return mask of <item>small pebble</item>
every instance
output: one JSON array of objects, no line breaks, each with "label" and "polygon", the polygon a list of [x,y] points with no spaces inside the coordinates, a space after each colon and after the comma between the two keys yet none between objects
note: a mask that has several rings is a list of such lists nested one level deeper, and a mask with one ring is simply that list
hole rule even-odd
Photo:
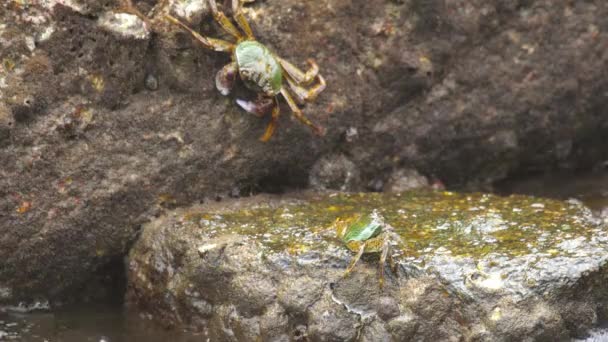
[{"label": "small pebble", "polygon": [[145,86],[148,90],[153,91],[157,90],[159,86],[158,78],[155,76],[151,74],[147,74],[145,78]]}]

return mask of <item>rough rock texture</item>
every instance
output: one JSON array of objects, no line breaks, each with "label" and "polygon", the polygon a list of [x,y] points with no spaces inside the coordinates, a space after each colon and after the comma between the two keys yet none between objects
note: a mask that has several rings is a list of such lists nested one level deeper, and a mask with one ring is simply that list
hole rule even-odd
[{"label": "rough rock texture", "polygon": [[[131,308],[167,325],[196,330],[212,340],[231,341],[285,341],[294,340],[325,341],[557,341],[581,335],[607,314],[608,296],[605,289],[608,258],[608,229],[579,202],[562,202],[522,196],[502,198],[490,195],[426,191],[397,194],[305,194],[297,198],[256,197],[173,211],[146,226],[129,256],[127,301]],[[392,241],[396,269],[386,266],[387,280],[383,288],[378,285],[378,256],[366,255],[347,278],[341,277],[353,254],[335,238],[334,219],[375,209],[383,216],[397,235]]]},{"label": "rough rock texture", "polygon": [[[274,138],[266,145],[257,141],[267,122],[245,113],[234,104],[234,97],[223,97],[213,88],[214,73],[229,60],[228,56],[204,50],[182,33],[172,34],[165,26],[152,33],[136,16],[112,13],[118,1],[77,0],[23,1],[10,0],[0,3],[0,261],[0,299],[10,301],[35,297],[57,297],[81,286],[95,271],[126,253],[140,226],[166,206],[186,205],[224,194],[263,190],[270,184],[304,185],[313,162],[326,155],[343,154],[355,165],[363,183],[388,177],[395,168],[412,167],[449,185],[497,180],[509,173],[530,168],[583,165],[606,157],[608,70],[608,6],[604,0],[577,2],[533,1],[494,1],[276,0],[253,3],[246,12],[259,39],[301,67],[309,56],[317,60],[329,85],[316,102],[306,107],[305,113],[328,129],[327,137],[319,138],[290,118],[286,107]],[[185,16],[205,32],[219,35],[200,0],[172,4],[174,13]],[[146,13],[155,1],[136,3]]]},{"label": "rough rock texture", "polygon": [[362,188],[358,169],[354,163],[349,160],[346,156],[341,154],[337,155],[326,155],[315,162],[311,169],[309,179],[309,185],[312,189],[319,190],[360,191]]},{"label": "rough rock texture", "polygon": [[386,183],[383,187],[383,191],[388,192],[402,192],[414,189],[428,187],[429,183],[427,178],[419,174],[416,170],[408,169],[398,169],[393,172],[389,177]]}]

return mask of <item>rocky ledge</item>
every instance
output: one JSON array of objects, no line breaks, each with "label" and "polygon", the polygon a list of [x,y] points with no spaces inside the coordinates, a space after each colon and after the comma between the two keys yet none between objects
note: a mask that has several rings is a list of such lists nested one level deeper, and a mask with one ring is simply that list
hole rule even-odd
[{"label": "rocky ledge", "polygon": [[[605,288],[608,235],[605,227],[581,204],[520,196],[500,197],[492,195],[426,191],[389,194],[304,193],[290,198],[261,196],[176,210],[148,224],[129,256],[127,301],[129,306],[164,324],[198,331],[212,340],[233,341],[455,341],[560,340],[583,334],[605,314],[608,301]],[[338,218],[375,209],[397,233],[391,247],[395,265],[385,267],[387,278],[382,289],[378,282],[378,255],[367,254],[347,278],[342,275],[354,255],[335,236],[332,223]]]}]

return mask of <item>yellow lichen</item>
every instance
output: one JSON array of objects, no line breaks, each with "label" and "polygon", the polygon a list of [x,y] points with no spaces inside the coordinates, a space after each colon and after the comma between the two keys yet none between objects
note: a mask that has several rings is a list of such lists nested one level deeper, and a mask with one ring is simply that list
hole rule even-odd
[{"label": "yellow lichen", "polygon": [[90,75],[89,78],[90,81],[92,86],[97,92],[101,92],[104,90],[105,84],[103,77],[100,75]]},{"label": "yellow lichen", "polygon": [[16,210],[18,214],[23,214],[29,211],[32,207],[32,202],[28,201],[23,201]]},{"label": "yellow lichen", "polygon": [[589,236],[589,211],[582,206],[559,201],[523,196],[502,197],[484,194],[463,194],[447,192],[415,191],[398,194],[367,193],[363,194],[317,195],[308,202],[277,207],[265,205],[228,213],[198,212],[185,214],[184,219],[206,236],[213,237],[228,233],[240,234],[258,242],[263,249],[288,252],[297,254],[313,248],[318,249],[339,243],[335,231],[331,228],[336,219],[376,209],[394,229],[403,242],[395,249],[405,256],[417,256],[434,251],[438,248],[443,248],[455,255],[479,257],[496,251],[510,255],[520,255],[535,251],[551,254],[564,239],[580,236]]}]

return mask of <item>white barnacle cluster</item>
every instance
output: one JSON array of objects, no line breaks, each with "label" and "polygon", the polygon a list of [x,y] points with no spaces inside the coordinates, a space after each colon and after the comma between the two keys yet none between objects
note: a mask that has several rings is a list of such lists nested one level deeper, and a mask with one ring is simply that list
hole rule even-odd
[{"label": "white barnacle cluster", "polygon": [[504,282],[502,276],[500,272],[495,272],[487,273],[477,270],[466,276],[465,283],[467,286],[475,288],[484,292],[491,293],[496,292],[500,290],[504,287]]},{"label": "white barnacle cluster", "polygon": [[84,14],[86,13],[86,9],[85,6],[77,1],[73,0],[39,0],[39,4],[44,8],[51,10],[58,4],[68,7],[75,11],[79,13]]},{"label": "white barnacle cluster", "polygon": [[150,35],[149,31],[146,27],[145,22],[135,15],[126,13],[107,12],[99,17],[98,22],[99,26],[107,30],[118,34],[123,37],[139,39],[148,39]]},{"label": "white barnacle cluster", "polygon": [[184,19],[188,22],[193,25],[198,25],[200,22],[204,13],[208,12],[207,2],[204,0],[183,0],[181,1],[175,1],[171,3],[171,12],[176,14],[179,17]]}]

